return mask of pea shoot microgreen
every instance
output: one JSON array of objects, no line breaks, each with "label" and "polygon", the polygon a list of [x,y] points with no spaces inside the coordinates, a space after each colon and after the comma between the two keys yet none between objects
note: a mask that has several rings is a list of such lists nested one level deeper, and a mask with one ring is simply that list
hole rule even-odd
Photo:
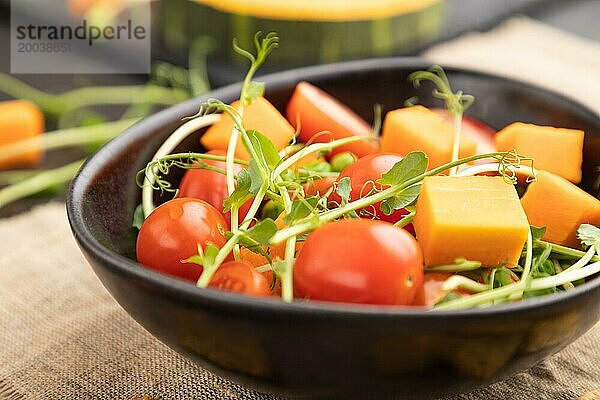
[{"label": "pea shoot microgreen", "polygon": [[[454,132],[452,156],[451,160],[455,161],[459,159],[460,138],[462,127],[462,115],[473,103],[475,99],[472,95],[465,94],[461,91],[453,92],[445,71],[439,65],[434,65],[426,71],[417,71],[410,74],[408,78],[417,89],[423,81],[431,81],[434,85],[433,96],[444,101],[447,110],[454,118]],[[457,167],[450,169],[450,175],[454,175],[457,171]]]}]

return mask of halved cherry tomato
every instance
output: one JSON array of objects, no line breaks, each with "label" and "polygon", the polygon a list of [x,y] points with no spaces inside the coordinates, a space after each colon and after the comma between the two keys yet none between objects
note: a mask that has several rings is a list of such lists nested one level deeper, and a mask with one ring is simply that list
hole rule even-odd
[{"label": "halved cherry tomato", "polygon": [[[360,198],[368,195],[370,191],[374,188],[381,190],[389,187],[374,183],[392,168],[394,164],[402,160],[402,156],[392,153],[376,153],[361,158],[343,170],[337,179],[338,183],[342,178],[349,177],[352,189],[350,196],[350,201],[354,201]],[[379,202],[370,207],[365,209],[368,214],[375,214],[376,218],[393,223],[398,221],[409,212],[404,209],[396,210],[390,215],[385,215],[381,210]],[[342,198],[336,193],[332,193],[329,200],[340,203]],[[407,230],[413,232],[412,224],[406,227]]]},{"label": "halved cherry tomato", "polygon": [[227,225],[221,213],[205,201],[189,198],[177,198],[163,204],[153,211],[144,222],[138,235],[136,249],[138,262],[151,269],[192,281],[197,281],[202,271],[202,266],[195,264],[181,262],[197,254],[198,245],[205,247],[208,243],[212,243],[220,247],[224,245],[225,239],[222,234]]},{"label": "halved cherry tomato", "polygon": [[[477,143],[477,153],[481,154],[493,152],[497,151],[493,139],[496,133],[496,130],[479,120],[471,116],[465,114],[462,118],[462,133],[468,136]],[[433,109],[434,112],[446,120],[450,124],[454,124],[454,118],[446,109]]]},{"label": "halved cherry tomato", "polygon": [[[223,208],[224,200],[229,197],[227,186],[226,176],[218,172],[205,169],[188,169],[184,175],[180,183],[178,196],[201,199],[209,203],[224,215],[226,221],[230,221],[230,212],[223,213]],[[239,222],[243,221],[252,203],[250,200],[243,204],[239,211]],[[226,163],[218,161],[206,160],[204,162],[209,165],[224,170],[226,169]],[[206,154],[225,156],[225,152],[220,150],[208,151]],[[239,173],[243,168],[239,165],[234,163],[234,173]]]},{"label": "halved cherry tomato", "polygon": [[416,294],[422,284],[423,274],[423,262],[421,250],[414,237],[404,230],[382,221],[358,219],[336,221],[322,226],[309,235],[298,255],[294,269],[294,288],[297,297],[318,300],[338,302],[387,305],[409,305],[413,303]]},{"label": "halved cherry tomato", "polygon": [[265,276],[258,272],[250,265],[244,262],[234,261],[223,263],[217,270],[209,283],[209,287],[217,289],[239,293],[254,296],[262,297],[271,295],[270,283]]},{"label": "halved cherry tomato", "polygon": [[[355,136],[374,136],[371,127],[361,118],[347,107],[325,92],[307,82],[299,82],[287,106],[286,115],[287,119],[296,129],[300,128],[299,139],[304,142],[328,142],[332,140]],[[358,158],[378,151],[380,145],[375,141],[366,140],[339,147],[333,150],[330,156],[346,151],[354,153]],[[324,131],[328,132],[315,136],[315,135]]]}]

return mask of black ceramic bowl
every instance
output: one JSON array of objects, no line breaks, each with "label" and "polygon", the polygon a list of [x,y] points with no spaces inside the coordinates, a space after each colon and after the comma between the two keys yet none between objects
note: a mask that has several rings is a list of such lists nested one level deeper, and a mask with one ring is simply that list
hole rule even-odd
[{"label": "black ceramic bowl", "polygon": [[[86,163],[72,184],[68,204],[68,214],[75,237],[102,282],[124,309],[152,334],[177,351],[218,374],[263,391],[296,397],[363,398],[367,397],[427,398],[455,392],[463,392],[501,379],[533,365],[545,357],[558,351],[588,330],[600,317],[600,279],[596,279],[572,291],[518,303],[456,312],[425,312],[403,308],[359,307],[339,304],[305,303],[286,304],[277,300],[249,298],[220,291],[202,290],[189,283],[143,268],[134,261],[135,236],[130,227],[134,209],[140,200],[140,191],[135,182],[136,172],[144,166],[160,144],[181,122],[182,117],[194,114],[203,98],[215,97],[229,103],[239,95],[240,85],[220,89],[157,114],[139,123],[104,147]],[[522,121],[583,129],[586,133],[582,187],[590,192],[597,173],[594,167],[600,165],[600,118],[583,106],[556,94],[519,82],[465,70],[446,68],[452,86],[475,95],[476,101],[469,113],[498,129],[513,121]],[[388,110],[401,106],[404,100],[416,94],[425,105],[436,104],[427,85],[417,91],[406,82],[409,72],[429,67],[422,60],[400,58],[371,60],[301,69],[265,76],[267,97],[282,110],[299,80],[307,80],[330,92],[368,120],[372,119],[373,103],[380,103]]]}]

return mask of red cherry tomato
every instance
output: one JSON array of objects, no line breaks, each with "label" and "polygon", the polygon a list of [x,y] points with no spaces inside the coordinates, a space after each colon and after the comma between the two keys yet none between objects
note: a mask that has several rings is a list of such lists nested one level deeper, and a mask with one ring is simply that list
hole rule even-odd
[{"label": "red cherry tomato", "polygon": [[[347,107],[331,96],[318,88],[306,82],[299,82],[288,104],[286,112],[287,119],[294,128],[300,128],[299,139],[304,142],[328,142],[332,140],[355,136],[374,136],[371,127],[360,117]],[[347,151],[354,153],[358,158],[378,151],[380,145],[375,141],[369,141],[365,140],[338,147],[331,152],[330,156]],[[329,132],[313,138],[316,134],[325,131]]]},{"label": "red cherry tomato", "polygon": [[361,219],[352,219],[333,222],[319,227],[308,237],[299,253],[294,269],[294,286],[297,297],[337,302],[389,305],[411,305],[422,283],[423,275],[423,263],[421,250],[413,236],[403,230],[381,221]]},{"label": "red cherry tomato", "polygon": [[[462,120],[462,133],[468,136],[477,143],[477,152],[480,154],[488,153],[497,151],[493,139],[496,133],[496,130],[479,120],[468,115],[463,115]],[[450,124],[454,124],[454,118],[446,109],[433,109],[434,112],[446,120]]]},{"label": "red cherry tomato", "polygon": [[[403,159],[400,155],[392,153],[378,153],[369,155],[359,159],[354,163],[343,170],[338,177],[338,182],[345,177],[349,177],[352,189],[350,195],[350,201],[355,201],[362,197],[367,196],[374,187],[380,190],[389,187],[374,183],[381,178],[383,174],[389,171],[395,163]],[[381,210],[380,203],[375,203],[373,207],[369,207],[364,210],[370,214],[374,213],[377,218],[388,222],[395,223],[409,212],[404,209],[396,210],[390,215],[385,215]],[[340,203],[342,198],[336,193],[332,193],[329,200]],[[413,233],[412,223],[405,228]]]},{"label": "red cherry tomato", "polygon": [[221,232],[228,226],[222,215],[212,206],[206,202],[198,199],[184,198],[177,198],[163,204],[152,212],[144,222],[138,235],[136,248],[138,262],[151,269],[192,281],[197,281],[202,271],[201,265],[181,262],[198,253],[197,246],[201,245],[204,249],[207,243],[212,243],[220,247],[224,245],[225,239]]},{"label": "red cherry tomato", "polygon": [[210,282],[209,287],[217,289],[239,293],[258,297],[271,296],[270,284],[264,275],[258,272],[250,265],[244,262],[236,261],[231,261],[221,265],[215,273]]},{"label": "red cherry tomato", "polygon": [[[424,274],[423,284],[418,292],[417,292],[414,303],[415,306],[425,306],[431,308],[447,295],[447,291],[442,290],[442,287],[445,281],[455,274],[449,273],[429,272]],[[469,295],[473,293],[463,289],[457,289],[451,292],[462,295]]]},{"label": "red cherry tomato", "polygon": [[303,185],[306,196],[313,196],[318,195],[322,196],[326,194],[328,190],[332,187],[337,178],[333,177],[325,177],[308,182]]},{"label": "red cherry tomato", "polygon": [[[229,197],[227,186],[226,176],[221,173],[204,169],[188,169],[184,175],[179,186],[179,197],[197,198],[206,201],[222,213],[224,200]],[[239,217],[240,223],[244,219],[251,205],[252,201],[248,201],[242,205],[239,211]],[[226,168],[226,163],[218,161],[204,160],[208,165],[225,170]],[[226,152],[219,150],[213,150],[206,153],[207,154],[225,156]],[[239,164],[234,164],[234,171],[236,174],[240,172],[242,168]],[[225,218],[229,223],[231,217],[229,212],[223,214]]]}]

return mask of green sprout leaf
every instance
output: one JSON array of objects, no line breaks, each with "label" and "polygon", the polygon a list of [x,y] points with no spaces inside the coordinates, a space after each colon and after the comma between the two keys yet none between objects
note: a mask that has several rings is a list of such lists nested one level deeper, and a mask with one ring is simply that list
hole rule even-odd
[{"label": "green sprout leaf", "polygon": [[276,220],[281,214],[285,209],[284,204],[278,201],[270,200],[263,206],[261,214],[261,219],[272,218],[270,219]]},{"label": "green sprout leaf", "polygon": [[439,300],[435,305],[437,306],[437,305],[453,301],[462,298],[462,295],[456,292],[450,292]]},{"label": "green sprout leaf", "polygon": [[249,191],[252,195],[256,195],[262,187],[265,178],[256,160],[252,159],[250,162],[247,170],[250,177],[250,184]]},{"label": "green sprout leaf", "polygon": [[[247,131],[251,143],[254,149],[261,159],[257,161],[260,162],[270,170],[274,169],[278,165],[281,160],[280,156],[274,145],[270,139],[261,133],[255,130]],[[250,152],[250,149],[247,150]]]},{"label": "green sprout leaf", "polygon": [[600,255],[600,228],[590,224],[582,224],[577,231],[577,237],[581,240],[582,244],[588,247],[594,247],[598,255]]},{"label": "green sprout leaf", "polygon": [[[347,205],[350,201],[350,195],[352,190],[350,178],[348,177],[343,177],[337,184],[336,192],[341,198],[341,207]],[[345,214],[347,217],[354,218],[359,218],[359,217],[356,211],[350,211],[349,213]]]},{"label": "green sprout leaf", "polygon": [[288,265],[285,261],[278,258],[272,262],[272,269],[275,275],[281,279],[288,273]]},{"label": "green sprout leaf", "polygon": [[145,220],[144,215],[142,204],[139,204],[136,208],[134,212],[133,218],[132,227],[137,229],[139,230]]},{"label": "green sprout leaf", "polygon": [[207,243],[204,250],[200,244],[197,244],[197,254],[185,260],[182,260],[182,263],[191,263],[200,265],[206,268],[211,268],[215,263],[216,258],[219,252],[220,248],[215,245],[211,243]]},{"label": "green sprout leaf", "polygon": [[350,165],[357,161],[357,157],[353,153],[347,152],[343,152],[336,155],[331,159],[331,170],[335,172],[341,172]]},{"label": "green sprout leaf", "polygon": [[227,232],[226,235],[228,241],[235,237],[236,242],[240,245],[255,253],[263,255],[271,262],[270,256],[264,247],[269,244],[270,238],[276,233],[278,228],[272,219],[268,218],[258,223],[252,228],[246,231],[238,231],[237,233]]},{"label": "green sprout leaf", "polygon": [[252,178],[249,171],[245,170],[241,170],[237,177],[237,184],[235,189],[232,193],[224,202],[224,212],[230,211],[234,207],[238,208],[253,196],[251,192]]},{"label": "green sprout leaf", "polygon": [[406,207],[412,203],[416,200],[420,192],[421,184],[411,186],[400,192],[399,194],[389,198],[382,201],[380,207],[382,212],[386,215],[390,215],[396,210],[402,209]]},{"label": "green sprout leaf", "polygon": [[347,204],[349,202],[350,196],[352,190],[350,178],[348,177],[344,177],[338,182],[336,190],[337,194],[341,197],[342,201],[343,204]]},{"label": "green sprout leaf", "polygon": [[244,100],[245,104],[249,105],[253,103],[255,100],[264,95],[265,87],[264,82],[251,81],[246,88]]},{"label": "green sprout leaf", "polygon": [[400,161],[395,164],[389,171],[383,174],[381,178],[377,182],[383,185],[400,185],[426,172],[428,164],[428,158],[426,154],[420,151],[416,151],[408,154]]},{"label": "green sprout leaf", "polygon": [[243,235],[238,237],[238,241],[237,243],[241,246],[246,248],[254,253],[259,254],[266,257],[270,264],[271,259],[269,254],[261,244]]},{"label": "green sprout leaf", "polygon": [[332,171],[330,163],[320,160],[321,161],[316,161],[306,165],[302,167],[302,168],[298,173],[299,176],[305,178],[313,178],[317,177],[317,178],[321,176],[321,174],[326,174]]},{"label": "green sprout leaf", "polygon": [[530,226],[533,241],[537,241],[541,240],[544,235],[546,231],[546,227],[540,227]]},{"label": "green sprout leaf", "polygon": [[254,226],[246,232],[246,237],[255,241],[263,245],[268,245],[270,240],[277,231],[278,227],[272,219],[267,218]]},{"label": "green sprout leaf", "polygon": [[285,225],[292,225],[295,221],[299,220],[308,216],[315,211],[316,207],[319,202],[320,198],[319,196],[312,196],[314,197],[303,198],[296,200],[292,203],[291,211],[284,219]]}]

